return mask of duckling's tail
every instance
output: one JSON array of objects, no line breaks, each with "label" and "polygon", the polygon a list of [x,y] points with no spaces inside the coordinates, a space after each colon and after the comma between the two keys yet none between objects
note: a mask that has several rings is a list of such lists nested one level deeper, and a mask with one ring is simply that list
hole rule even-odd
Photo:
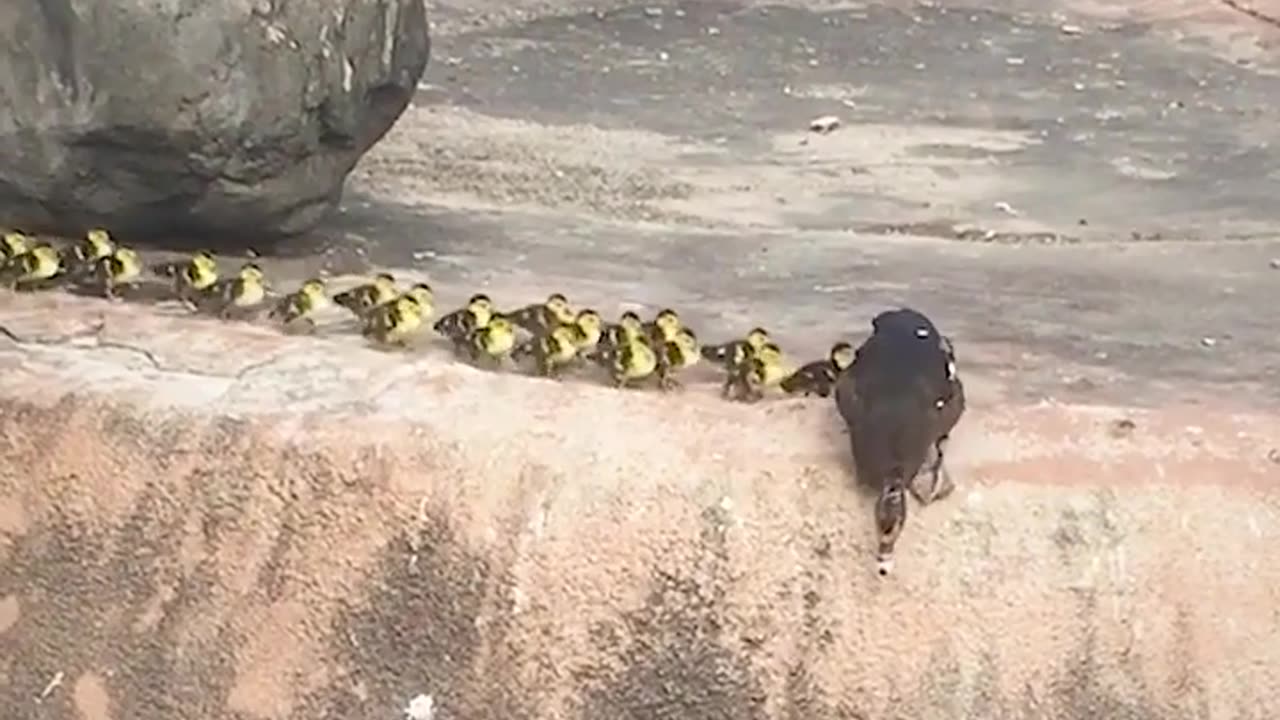
[{"label": "duckling's tail", "polygon": [[519,362],[524,358],[533,355],[535,350],[535,340],[529,340],[516,345],[511,352],[511,357],[513,361]]},{"label": "duckling's tail", "polygon": [[708,361],[718,363],[723,363],[729,355],[732,343],[717,345],[705,345],[700,348],[700,354],[702,358]]},{"label": "duckling's tail", "polygon": [[163,277],[172,277],[182,270],[186,264],[182,262],[167,262],[163,263],[158,263],[148,266],[148,270],[155,275]]},{"label": "duckling's tail", "polygon": [[341,307],[354,312],[358,310],[358,300],[355,291],[348,290],[337,294],[333,296],[334,303]]}]

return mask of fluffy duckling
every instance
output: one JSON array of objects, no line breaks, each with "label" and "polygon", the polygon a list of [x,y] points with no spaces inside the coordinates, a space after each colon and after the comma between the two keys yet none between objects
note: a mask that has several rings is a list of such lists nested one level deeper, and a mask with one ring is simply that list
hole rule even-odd
[{"label": "fluffy duckling", "polygon": [[535,360],[537,374],[544,377],[557,377],[561,369],[571,363],[578,357],[579,340],[575,325],[557,325],[549,330],[539,333],[532,338],[516,346],[511,353],[512,361],[519,362],[531,355]]},{"label": "fluffy duckling", "polygon": [[701,355],[706,360],[720,365],[727,370],[731,370],[743,362],[748,354],[753,352],[772,340],[767,330],[761,327],[754,327],[742,338],[718,345],[706,345],[701,348]]},{"label": "fluffy duckling", "polygon": [[236,276],[220,283],[216,297],[216,312],[221,319],[231,319],[237,316],[241,317],[250,314],[264,302],[267,294],[265,274],[256,263],[248,262],[242,265]]},{"label": "fluffy duckling", "polygon": [[65,248],[61,254],[61,261],[65,272],[71,277],[80,277],[89,273],[96,274],[100,261],[111,256],[116,247],[108,231],[102,228],[93,228],[88,231],[81,240]]},{"label": "fluffy duckling", "polygon": [[38,243],[31,246],[24,252],[10,259],[1,273],[6,283],[16,290],[34,290],[45,286],[58,277],[62,270],[61,257],[57,249],[46,243]]},{"label": "fluffy duckling", "polygon": [[645,324],[644,330],[654,344],[658,345],[673,340],[677,332],[683,325],[678,313],[674,309],[667,308],[660,311],[651,322]]},{"label": "fluffy duckling", "polygon": [[11,231],[3,234],[0,238],[0,268],[7,264],[10,260],[26,252],[29,248],[30,244],[30,240],[24,233],[16,231]]},{"label": "fluffy duckling", "polygon": [[691,367],[697,363],[701,357],[699,344],[695,333],[687,327],[681,327],[670,340],[663,343],[659,351],[657,372],[659,380],[659,387],[665,390],[678,388],[680,384],[675,376],[676,372]]},{"label": "fluffy duckling", "polygon": [[326,307],[330,303],[326,290],[326,282],[320,278],[311,278],[302,283],[299,289],[282,297],[270,311],[269,318],[279,320],[287,328],[304,327],[308,332],[315,329],[314,313]]},{"label": "fluffy duckling", "polygon": [[584,355],[594,350],[600,342],[603,334],[603,321],[598,312],[589,308],[585,308],[578,312],[567,326],[570,328],[575,347],[578,353]]},{"label": "fluffy duckling", "polygon": [[208,251],[198,251],[185,261],[163,263],[152,266],[151,271],[157,275],[171,278],[176,299],[191,310],[197,309],[197,301],[218,287],[219,273],[217,262],[212,253]]},{"label": "fluffy duckling", "polygon": [[658,355],[653,349],[648,338],[643,334],[615,345],[602,347],[593,355],[593,359],[608,371],[616,387],[623,388],[653,376],[658,369]]},{"label": "fluffy duckling", "polygon": [[827,358],[806,364],[780,382],[781,389],[788,394],[817,395],[824,398],[829,397],[839,374],[853,363],[855,352],[852,346],[846,342],[839,342],[832,346]]},{"label": "fluffy duckling", "polygon": [[553,292],[544,302],[528,305],[508,315],[514,324],[530,332],[535,333],[561,325],[568,325],[573,323],[575,318],[565,294]]},{"label": "fluffy duckling", "polygon": [[487,325],[494,312],[492,300],[486,294],[478,293],[472,296],[464,307],[449,313],[442,317],[434,324],[433,329],[454,343],[455,347],[462,347],[466,345],[472,332]]},{"label": "fluffy duckling", "polygon": [[500,366],[502,358],[511,353],[516,344],[516,325],[505,315],[494,312],[484,326],[475,329],[469,334],[468,345],[472,361],[477,364],[483,364],[495,369]]},{"label": "fluffy duckling", "polygon": [[363,336],[385,346],[401,348],[407,347],[409,338],[419,331],[424,321],[424,309],[418,298],[423,294],[416,294],[411,290],[390,300],[371,307],[365,314],[365,324],[362,332]]},{"label": "fluffy duckling", "polygon": [[785,356],[777,344],[770,342],[764,344],[737,367],[726,385],[731,399],[748,402],[754,402],[763,398],[766,389],[777,385],[791,373],[786,364]]},{"label": "fluffy duckling", "polygon": [[602,334],[598,344],[603,347],[617,347],[634,340],[644,335],[644,325],[639,315],[633,311],[626,311],[621,314],[617,323],[609,324],[602,329]]},{"label": "fluffy duckling", "polygon": [[93,279],[107,299],[114,300],[119,299],[117,292],[120,287],[132,286],[142,275],[143,265],[140,257],[136,251],[127,247],[117,246],[107,255],[96,260],[93,267]]},{"label": "fluffy duckling", "polygon": [[370,282],[337,294],[332,298],[335,304],[348,310],[358,318],[363,320],[371,309],[389,302],[397,298],[400,294],[396,286],[395,278],[389,273],[378,273]]}]

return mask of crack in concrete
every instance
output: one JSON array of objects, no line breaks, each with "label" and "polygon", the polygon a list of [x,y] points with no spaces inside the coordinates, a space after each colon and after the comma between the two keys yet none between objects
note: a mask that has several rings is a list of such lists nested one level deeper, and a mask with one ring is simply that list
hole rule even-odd
[{"label": "crack in concrete", "polygon": [[[29,337],[14,332],[7,326],[0,323],[0,336],[6,337],[17,346],[36,345],[84,350],[103,348],[117,349],[132,353],[145,359],[155,370],[165,373],[180,373],[200,377],[238,381],[243,380],[249,375],[269,367],[285,357],[289,353],[281,353],[241,367],[233,374],[212,373],[191,369],[181,369],[167,366],[152,352],[146,348],[124,342],[106,340],[101,337],[106,328],[105,318],[91,325],[62,335]],[[74,345],[73,341],[82,338],[93,338],[94,344],[87,347]]]},{"label": "crack in concrete", "polygon": [[1264,23],[1280,28],[1280,19],[1266,14],[1237,0],[1219,0],[1223,5],[1230,9]]}]

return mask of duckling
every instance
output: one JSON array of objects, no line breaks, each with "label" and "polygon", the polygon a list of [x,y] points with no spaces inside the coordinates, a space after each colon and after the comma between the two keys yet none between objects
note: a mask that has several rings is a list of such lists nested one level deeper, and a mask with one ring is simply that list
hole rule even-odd
[{"label": "duckling", "polygon": [[754,327],[742,338],[718,345],[706,345],[701,348],[701,355],[707,361],[719,364],[728,371],[742,362],[748,351],[753,352],[771,340],[768,331],[761,327]]},{"label": "duckling", "polygon": [[96,274],[100,260],[110,257],[115,249],[115,245],[108,231],[101,228],[93,228],[88,231],[80,241],[64,249],[61,254],[61,262],[66,274],[74,278],[78,278],[90,273]]},{"label": "duckling", "polygon": [[175,295],[180,303],[192,310],[197,309],[197,301],[218,287],[219,273],[217,262],[212,253],[206,250],[197,252],[185,261],[162,263],[151,266],[151,271],[157,275],[171,278]]},{"label": "duckling", "polygon": [[10,259],[1,274],[5,282],[14,290],[32,290],[45,287],[62,272],[61,258],[56,248],[46,243],[37,243],[32,245],[24,252]]},{"label": "duckling", "polygon": [[11,231],[3,234],[0,238],[0,269],[12,259],[26,252],[30,245],[30,240],[24,233],[17,231]]},{"label": "duckling", "polygon": [[93,277],[106,298],[112,300],[120,299],[116,291],[123,286],[132,286],[142,274],[142,262],[137,252],[129,247],[117,246],[109,254],[96,260],[93,267]]},{"label": "duckling", "polygon": [[242,317],[252,313],[266,298],[265,274],[256,263],[247,262],[240,268],[235,277],[219,282],[214,302],[218,316],[222,319],[231,319],[235,316]]},{"label": "duckling", "polygon": [[532,333],[562,325],[568,325],[574,322],[575,317],[565,296],[559,292],[550,294],[544,302],[532,304],[508,314],[514,324]]},{"label": "duckling", "polygon": [[696,364],[701,357],[699,344],[695,333],[687,327],[680,327],[672,338],[663,343],[659,350],[657,372],[660,388],[666,390],[678,388],[680,384],[674,375],[676,371],[686,369]]},{"label": "duckling", "polygon": [[852,364],[854,357],[854,350],[848,342],[837,342],[830,350],[827,358],[805,364],[780,383],[781,389],[788,394],[817,395],[824,398],[829,397],[838,375]]},{"label": "duckling", "polygon": [[593,356],[597,363],[608,370],[616,387],[623,388],[653,376],[658,369],[658,354],[654,351],[648,338],[643,334],[630,339],[625,339],[619,344],[600,348]]},{"label": "duckling", "polygon": [[537,373],[544,377],[557,377],[560,369],[574,361],[578,356],[580,342],[576,325],[561,324],[537,334],[532,338],[516,346],[511,353],[513,361],[518,362],[531,355],[535,358]]},{"label": "duckling", "polygon": [[280,320],[286,328],[303,327],[309,332],[315,329],[314,313],[326,307],[330,302],[326,292],[326,282],[319,277],[306,280],[297,291],[287,294],[279,300],[269,313],[269,318]]},{"label": "duckling", "polygon": [[602,347],[617,347],[641,337],[644,333],[644,325],[639,315],[633,311],[625,311],[620,316],[618,322],[604,327],[598,345]]},{"label": "duckling", "polygon": [[584,355],[594,350],[601,341],[603,330],[603,322],[598,312],[589,308],[584,308],[576,314],[570,323],[566,325],[571,331],[571,336],[578,354]]},{"label": "duckling", "polygon": [[677,332],[683,325],[678,313],[674,309],[667,308],[660,311],[651,322],[645,324],[644,331],[655,344],[660,344],[673,340]]},{"label": "duckling", "polygon": [[468,345],[472,361],[478,364],[483,364],[495,369],[500,366],[502,358],[508,355],[514,349],[516,342],[515,325],[505,314],[493,312],[485,326],[474,329],[468,336]]},{"label": "duckling", "polygon": [[460,348],[465,346],[472,332],[487,325],[494,311],[492,300],[486,294],[478,293],[472,296],[463,308],[449,313],[442,317],[434,324],[433,329],[454,343],[455,347]]},{"label": "duckling", "polygon": [[339,293],[333,297],[333,303],[348,310],[358,318],[363,320],[371,309],[389,302],[399,296],[395,278],[389,273],[378,273],[371,282]]},{"label": "duckling", "polygon": [[417,298],[422,296],[411,291],[399,295],[391,301],[372,306],[365,314],[365,324],[361,335],[382,345],[399,348],[406,348],[410,337],[419,331],[424,321],[424,309]]},{"label": "duckling", "polygon": [[752,353],[735,369],[726,385],[730,398],[741,401],[754,402],[763,398],[765,389],[779,384],[790,374],[790,369],[786,366],[785,357],[779,346],[769,341]]}]

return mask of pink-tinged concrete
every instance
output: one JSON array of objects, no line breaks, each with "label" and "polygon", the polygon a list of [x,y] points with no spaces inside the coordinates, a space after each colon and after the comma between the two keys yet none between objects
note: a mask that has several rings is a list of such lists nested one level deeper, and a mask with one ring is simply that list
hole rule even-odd
[{"label": "pink-tinged concrete", "polygon": [[[399,355],[371,351],[351,333],[291,338],[264,327],[181,318],[157,309],[50,295],[2,298],[0,352],[0,704],[6,718],[393,718],[418,693],[433,696],[438,718],[779,718],[1275,718],[1280,710],[1280,466],[1268,456],[1280,438],[1280,421],[1208,407],[1161,409],[1002,404],[996,382],[970,375],[972,408],[951,444],[957,495],[914,513],[900,542],[897,574],[886,582],[873,573],[869,500],[851,489],[845,437],[828,401],[781,400],[746,407],[719,401],[711,385],[695,384],[682,395],[614,391],[581,379],[556,383],[465,368],[434,345]],[[67,335],[99,322],[97,334]]]}]

